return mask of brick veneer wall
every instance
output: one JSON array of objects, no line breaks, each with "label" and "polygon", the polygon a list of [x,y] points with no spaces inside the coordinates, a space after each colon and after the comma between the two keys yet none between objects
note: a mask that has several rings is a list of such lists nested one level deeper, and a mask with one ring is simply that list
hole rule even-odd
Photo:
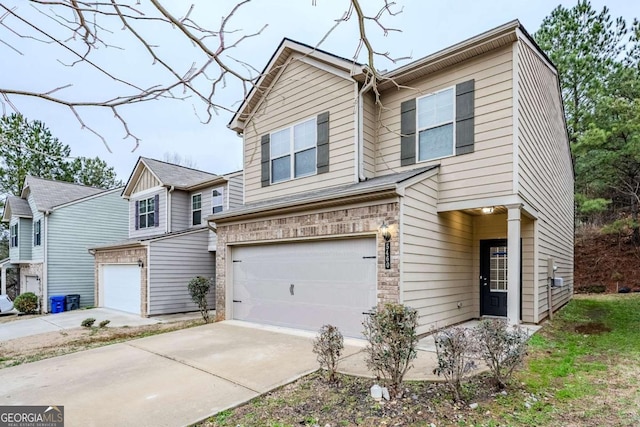
[{"label": "brick veneer wall", "polygon": [[100,273],[99,268],[101,264],[137,264],[138,260],[142,260],[144,264],[141,270],[141,281],[140,285],[141,289],[141,315],[146,318],[148,309],[147,304],[147,251],[144,246],[139,248],[135,248],[111,250],[102,250],[96,251],[95,256],[95,305],[98,306],[99,302]]},{"label": "brick veneer wall", "polygon": [[[227,266],[226,260],[228,245],[239,243],[253,243],[297,240],[302,239],[340,237],[359,234],[377,236],[377,252],[378,262],[377,277],[378,281],[377,286],[378,303],[399,302],[399,241],[398,237],[399,205],[396,201],[361,207],[355,207],[305,214],[295,214],[285,217],[277,217],[261,220],[252,220],[242,223],[217,223],[216,282],[216,321],[226,320],[225,309]],[[392,232],[391,247],[391,269],[384,270],[384,240],[379,235],[378,231],[383,222],[389,224]]]}]

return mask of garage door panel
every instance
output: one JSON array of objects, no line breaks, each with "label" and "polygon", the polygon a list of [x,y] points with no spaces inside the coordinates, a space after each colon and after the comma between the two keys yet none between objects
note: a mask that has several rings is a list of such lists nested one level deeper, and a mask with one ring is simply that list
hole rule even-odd
[{"label": "garage door panel", "polygon": [[136,314],[140,314],[141,300],[141,269],[137,265],[115,264],[111,264],[102,266],[103,306],[110,308]]},{"label": "garage door panel", "polygon": [[376,278],[377,264],[375,256],[375,239],[352,239],[346,240],[280,244],[236,248],[233,252],[234,282],[234,306],[234,318],[256,322],[313,330],[317,330],[324,324],[331,323],[339,327],[346,336],[361,336],[363,313],[376,304]]}]

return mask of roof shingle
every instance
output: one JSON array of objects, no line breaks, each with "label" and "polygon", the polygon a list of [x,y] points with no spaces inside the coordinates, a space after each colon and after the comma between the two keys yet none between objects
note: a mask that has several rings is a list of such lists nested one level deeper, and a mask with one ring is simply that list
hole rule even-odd
[{"label": "roof shingle", "polygon": [[54,207],[103,192],[108,190],[98,188],[90,187],[72,183],[60,181],[56,181],[29,176],[25,180],[25,188],[28,186],[30,192],[33,197],[37,210],[42,212],[50,210]]},{"label": "roof shingle", "polygon": [[141,159],[150,170],[155,174],[162,184],[184,189],[205,182],[213,180],[219,177],[218,175],[182,166],[143,157]]}]

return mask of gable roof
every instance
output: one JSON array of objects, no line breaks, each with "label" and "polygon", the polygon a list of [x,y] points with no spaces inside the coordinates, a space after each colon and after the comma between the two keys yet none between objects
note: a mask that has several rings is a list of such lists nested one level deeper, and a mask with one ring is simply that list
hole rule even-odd
[{"label": "gable roof", "polygon": [[356,61],[347,59],[315,47],[285,37],[281,42],[263,70],[258,80],[247,95],[227,126],[231,129],[237,132],[241,132],[244,127],[244,123],[254,110],[267,90],[274,82],[283,66],[285,66],[289,57],[296,52],[306,57],[311,58],[348,73],[350,75],[361,75],[364,70],[364,66]]},{"label": "gable roof", "polygon": [[67,203],[103,192],[108,190],[92,187],[67,182],[50,180],[31,176],[26,176],[21,198],[26,199],[28,194],[32,195],[37,210],[41,212],[49,211],[55,206]]},{"label": "gable roof", "polygon": [[2,217],[2,221],[6,222],[10,221],[11,216],[21,217],[26,218],[32,218],[32,212],[30,207],[28,201],[19,197],[15,196],[8,196],[5,202],[5,208]]},{"label": "gable roof", "polygon": [[[378,91],[396,87],[485,53],[516,42],[521,35],[532,45],[555,71],[555,67],[544,52],[536,43],[518,20],[513,20],[504,24],[395,69],[381,74],[377,85]],[[318,59],[333,67],[350,70],[352,78],[362,84],[365,79],[366,67],[335,55],[311,47],[302,43],[285,38],[279,46],[263,71],[259,80],[249,93],[234,115],[227,127],[237,132],[242,132],[244,128],[244,123],[250,116],[269,86],[273,84],[280,68],[285,64],[288,57],[295,52]],[[358,69],[353,68],[356,64]]]},{"label": "gable roof", "polygon": [[216,181],[225,181],[224,177],[208,172],[166,162],[144,157],[140,157],[137,162],[128,181],[123,191],[123,196],[128,196],[132,194],[135,187],[140,176],[145,169],[149,170],[160,183],[162,185],[168,187],[174,186],[176,189],[187,190],[193,189],[205,184],[212,183]]},{"label": "gable roof", "polygon": [[215,222],[240,217],[256,217],[270,211],[279,210],[293,211],[301,207],[307,208],[310,203],[322,203],[335,206],[341,204],[345,201],[352,203],[354,197],[360,197],[364,200],[387,198],[397,194],[398,189],[408,183],[414,178],[429,172],[435,172],[440,165],[431,165],[410,170],[377,177],[351,184],[291,195],[275,199],[270,199],[233,208],[211,216],[207,219]]}]

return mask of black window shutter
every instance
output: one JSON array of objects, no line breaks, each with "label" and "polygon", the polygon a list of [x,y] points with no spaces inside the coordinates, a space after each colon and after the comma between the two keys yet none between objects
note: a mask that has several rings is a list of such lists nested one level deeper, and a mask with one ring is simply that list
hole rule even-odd
[{"label": "black window shutter", "polygon": [[329,172],[329,111],[321,113],[317,117],[317,173],[320,174]]},{"label": "black window shutter", "polygon": [[475,87],[474,80],[470,80],[456,85],[456,155],[466,154],[474,152],[474,89]]},{"label": "black window shutter", "polygon": [[261,183],[262,187],[270,186],[270,135],[266,134],[261,137]]},{"label": "black window shutter", "polygon": [[159,225],[159,196],[157,193],[154,197],[154,227],[160,226]]},{"label": "black window shutter", "polygon": [[139,201],[136,200],[135,203],[135,209],[134,213],[135,223],[135,229],[138,230],[139,228]]},{"label": "black window shutter", "polygon": [[416,163],[416,98],[406,101],[401,104],[401,166],[411,165]]}]

